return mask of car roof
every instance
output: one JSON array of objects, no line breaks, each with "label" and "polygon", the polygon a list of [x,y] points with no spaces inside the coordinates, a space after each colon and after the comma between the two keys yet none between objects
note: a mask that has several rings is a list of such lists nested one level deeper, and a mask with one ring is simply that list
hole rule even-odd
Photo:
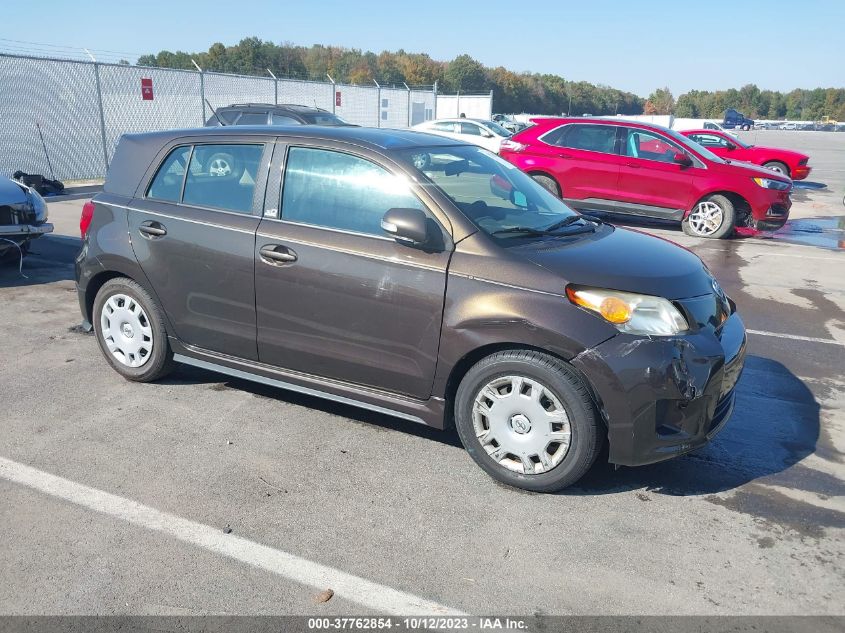
[{"label": "car roof", "polygon": [[304,113],[311,113],[315,112],[328,113],[329,111],[322,108],[300,104],[281,104],[259,103],[245,103],[241,104],[233,104],[217,108],[216,111],[228,111],[233,110],[237,111],[256,110],[266,111],[271,110],[283,110]]},{"label": "car roof", "polygon": [[462,117],[452,117],[450,118],[440,118],[427,121],[424,123],[452,122],[463,122],[467,121],[481,123],[485,123],[496,122],[491,119],[474,118]]},{"label": "car roof", "polygon": [[531,121],[535,126],[550,127],[574,123],[585,123],[609,125],[615,125],[639,128],[644,129],[652,129],[663,132],[670,132],[669,128],[655,123],[636,121],[631,120],[620,117],[608,117],[594,116],[592,117],[540,117],[532,118]]},{"label": "car roof", "polygon": [[122,136],[110,165],[104,189],[108,193],[132,196],[141,178],[164,146],[184,138],[186,144],[201,139],[212,142],[219,137],[226,138],[229,143],[233,137],[240,140],[255,137],[262,140],[277,137],[324,140],[345,142],[374,150],[397,150],[424,147],[467,146],[465,142],[427,133],[402,129],[374,128],[351,126],[327,126],[305,125],[277,126],[222,126],[169,130],[136,134],[126,134]]}]

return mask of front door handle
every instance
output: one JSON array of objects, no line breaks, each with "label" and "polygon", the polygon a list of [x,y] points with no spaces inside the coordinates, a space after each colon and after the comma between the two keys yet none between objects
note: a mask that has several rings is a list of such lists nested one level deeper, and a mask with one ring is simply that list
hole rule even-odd
[{"label": "front door handle", "polygon": [[167,232],[165,227],[161,223],[153,221],[144,221],[139,227],[139,232],[143,235],[149,237],[160,237],[166,235]]},{"label": "front door handle", "polygon": [[632,168],[638,168],[642,167],[638,164],[633,162],[626,162],[625,166]]},{"label": "front door handle", "polygon": [[566,159],[572,158],[572,155],[567,153],[558,153],[558,157]]},{"label": "front door handle", "polygon": [[297,260],[297,256],[295,252],[287,247],[280,245],[271,244],[263,246],[259,251],[259,254],[265,262],[272,264],[282,264],[295,262]]}]

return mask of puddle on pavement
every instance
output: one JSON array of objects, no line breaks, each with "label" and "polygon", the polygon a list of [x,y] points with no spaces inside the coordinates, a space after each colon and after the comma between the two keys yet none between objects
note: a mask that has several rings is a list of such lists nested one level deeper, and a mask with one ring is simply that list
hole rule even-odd
[{"label": "puddle on pavement", "polygon": [[830,249],[841,250],[845,249],[845,216],[838,217],[808,218],[789,220],[783,228],[772,234],[762,234],[757,237],[761,239],[769,239],[779,242],[807,245]]}]

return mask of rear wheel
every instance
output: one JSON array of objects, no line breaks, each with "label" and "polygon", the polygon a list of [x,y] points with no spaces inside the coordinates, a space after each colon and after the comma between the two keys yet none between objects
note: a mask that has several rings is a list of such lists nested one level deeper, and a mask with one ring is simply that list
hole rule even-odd
[{"label": "rear wheel", "polygon": [[542,174],[532,174],[532,179],[558,198],[562,198],[562,193],[560,187],[556,181],[549,176]]},{"label": "rear wheel", "polygon": [[682,226],[685,233],[690,236],[717,239],[727,238],[732,234],[735,222],[735,209],[733,203],[723,195],[711,195],[700,201],[683,221]]},{"label": "rear wheel", "polygon": [[574,484],[583,476],[594,462],[602,444],[603,437],[598,413],[585,387],[571,368],[562,361],[546,354],[528,350],[509,350],[499,352],[481,360],[466,373],[458,389],[455,402],[455,421],[463,446],[480,467],[497,480],[512,486],[538,492],[553,492]]},{"label": "rear wheel", "polygon": [[779,161],[768,161],[770,162],[764,163],[763,167],[772,170],[781,174],[785,176],[790,177],[790,171],[787,165]]},{"label": "rear wheel", "polygon": [[92,319],[98,343],[103,354],[112,367],[126,379],[141,382],[153,381],[168,374],[175,367],[169,345],[162,311],[146,291],[137,283],[127,278],[116,278],[108,281],[101,287],[95,298]]}]

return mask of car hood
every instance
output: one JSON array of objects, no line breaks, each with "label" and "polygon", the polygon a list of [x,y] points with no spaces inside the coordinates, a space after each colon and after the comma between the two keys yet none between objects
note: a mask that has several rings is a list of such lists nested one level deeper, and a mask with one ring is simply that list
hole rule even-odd
[{"label": "car hood", "polygon": [[809,159],[808,155],[796,151],[779,148],[775,148],[771,147],[754,145],[746,150],[758,154],[764,154],[771,159],[779,159],[787,161],[793,161],[796,163],[800,160],[805,159]]},{"label": "car hood", "polygon": [[521,255],[533,263],[560,276],[570,283],[659,296],[673,300],[713,293],[712,278],[703,263],[696,255],[673,242],[634,230],[603,225],[593,234],[585,235],[574,241],[564,240],[549,240],[528,244],[518,249]]},{"label": "car hood", "polygon": [[731,173],[736,174],[736,170],[741,170],[747,173],[748,177],[755,177],[766,178],[774,180],[779,180],[790,183],[792,181],[787,177],[777,173],[770,169],[748,162],[726,158],[726,163],[718,166],[722,169],[730,171]]},{"label": "car hood", "polygon": [[28,201],[28,197],[26,192],[21,185],[7,178],[0,177],[0,205],[7,205],[24,203]]}]

